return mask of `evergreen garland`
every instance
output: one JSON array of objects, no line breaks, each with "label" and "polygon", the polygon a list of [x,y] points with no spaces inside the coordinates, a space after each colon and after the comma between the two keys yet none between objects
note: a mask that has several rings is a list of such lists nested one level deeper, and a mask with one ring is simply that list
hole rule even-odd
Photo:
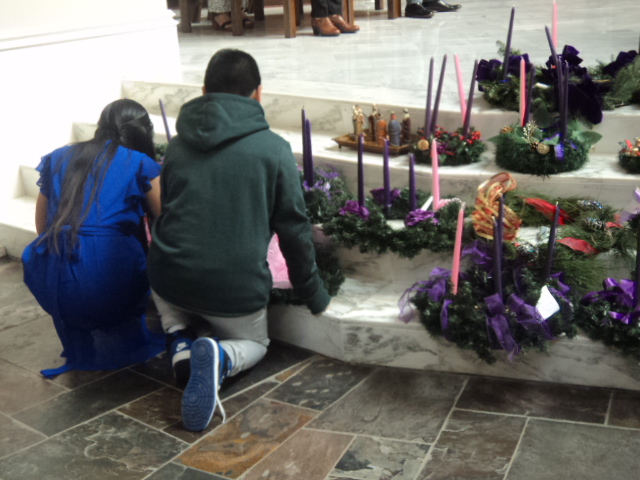
[{"label": "evergreen garland", "polygon": [[[487,147],[485,142],[481,139],[481,133],[471,127],[467,138],[464,137],[462,128],[457,129],[455,132],[450,132],[438,127],[435,133],[435,139],[438,143],[438,160],[440,166],[453,166],[466,165],[479,162],[482,154],[486,151]],[[431,150],[433,143],[433,136],[428,142],[423,136],[422,139],[411,145],[411,150],[414,154],[417,163],[431,165]]]},{"label": "evergreen garland", "polygon": [[[443,336],[461,348],[475,351],[480,358],[490,364],[496,361],[495,351],[500,348],[490,334],[487,322],[488,313],[484,300],[495,293],[491,258],[491,263],[475,265],[465,271],[461,276],[457,295],[453,295],[448,284],[446,296],[435,302],[427,292],[420,292],[411,299],[420,313],[420,320],[432,336]],[[503,298],[507,299],[511,294],[515,294],[531,306],[536,304],[543,285],[540,281],[544,258],[516,248],[512,245],[508,245],[503,259]],[[517,319],[516,313],[507,307],[505,313],[511,334],[523,353],[533,350],[544,351],[548,349],[548,340],[535,331],[528,330]],[[572,337],[576,334],[572,321],[572,299],[555,296],[562,310],[548,319],[549,331],[554,338],[562,334]],[[442,323],[443,306],[450,301],[447,307],[448,315],[448,324],[445,332]],[[488,252],[492,247],[483,240],[477,241]],[[551,279],[548,284],[555,288],[559,287],[556,279]]]},{"label": "evergreen garland", "polygon": [[503,169],[545,177],[555,174],[577,170],[587,163],[589,150],[602,136],[595,132],[584,130],[577,121],[571,121],[568,127],[568,137],[563,146],[564,157],[559,159],[556,149],[559,143],[559,138],[556,131],[545,131],[539,128],[534,124],[529,124],[524,127],[507,127],[499,135],[488,140],[496,143],[496,163]]},{"label": "evergreen garland", "polygon": [[[367,253],[371,252],[381,254],[391,251],[401,257],[412,258],[425,249],[435,252],[452,251],[457,223],[457,217],[460,206],[459,202],[451,202],[445,205],[435,212],[437,223],[427,220],[421,222],[414,226],[407,226],[399,230],[395,230],[389,225],[381,207],[370,198],[366,198],[366,206],[370,213],[370,217],[366,220],[355,214],[337,215],[323,225],[323,232],[348,248],[358,247],[361,253]],[[408,189],[404,189],[390,211],[389,219],[402,219],[409,213],[408,202]],[[424,192],[418,192],[418,206],[428,197]]]},{"label": "evergreen garland", "polygon": [[[319,274],[330,296],[336,296],[341,286],[345,280],[345,276],[338,258],[335,252],[335,247],[331,245],[323,245],[318,243],[314,243],[316,255],[316,263]],[[293,289],[279,289],[275,288],[271,290],[270,304],[275,305],[282,304],[301,305],[306,304]]]}]

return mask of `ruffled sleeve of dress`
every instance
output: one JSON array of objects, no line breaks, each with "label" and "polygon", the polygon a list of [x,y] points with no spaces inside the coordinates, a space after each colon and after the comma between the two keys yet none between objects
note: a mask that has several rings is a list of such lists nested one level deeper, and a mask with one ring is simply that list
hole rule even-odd
[{"label": "ruffled sleeve of dress", "polygon": [[[162,168],[159,164],[147,156],[138,152],[134,152],[136,162],[135,173],[129,182],[127,190],[125,194],[125,200],[128,205],[137,205],[142,209],[146,199],[145,194],[152,188],[150,181],[159,176]],[[141,210],[137,213],[141,214],[145,213]]]},{"label": "ruffled sleeve of dress", "polygon": [[52,155],[51,153],[41,158],[40,164],[35,169],[40,173],[40,177],[36,184],[40,187],[40,193],[46,197],[50,199],[52,188],[52,183],[51,185],[52,177]]}]

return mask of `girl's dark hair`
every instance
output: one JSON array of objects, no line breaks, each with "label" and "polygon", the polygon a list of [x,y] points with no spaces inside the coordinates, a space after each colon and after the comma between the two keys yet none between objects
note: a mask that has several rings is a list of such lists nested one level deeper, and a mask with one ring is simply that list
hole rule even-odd
[{"label": "girl's dark hair", "polygon": [[[99,194],[107,171],[119,146],[142,152],[152,158],[156,155],[153,140],[153,125],[145,108],[134,100],[122,99],[108,104],[101,113],[96,132],[93,139],[75,144],[70,150],[68,161],[59,163],[58,170],[66,163],[67,167],[62,186],[59,205],[51,223],[41,241],[46,239],[52,243],[56,252],[60,253],[59,237],[64,228],[69,226],[66,245],[68,253],[76,246],[78,232]],[[84,198],[89,198],[85,206]]]}]

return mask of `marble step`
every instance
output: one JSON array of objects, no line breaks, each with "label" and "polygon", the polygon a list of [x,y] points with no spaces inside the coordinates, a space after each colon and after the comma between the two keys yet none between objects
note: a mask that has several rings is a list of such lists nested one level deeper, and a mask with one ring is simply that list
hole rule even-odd
[{"label": "marble step", "polygon": [[[364,102],[357,98],[345,98],[337,93],[332,97],[319,97],[294,95],[270,90],[265,86],[262,103],[269,123],[273,129],[295,132],[301,131],[301,108],[305,109],[308,117],[312,122],[314,135],[319,133],[334,137],[352,132],[352,108],[355,103],[360,103],[366,115],[371,110],[371,103],[376,103],[386,117],[393,110],[401,117],[403,107],[408,109],[412,119],[413,130],[424,125],[425,107],[425,98],[423,93],[418,94],[413,102],[400,105],[386,104],[384,90],[380,91],[380,98],[370,99]],[[180,107],[185,103],[201,94],[201,86],[139,81],[125,81],[122,85],[123,96],[136,100],[145,106],[151,114],[160,115],[159,99],[163,100],[168,117],[177,118]],[[640,106],[629,106],[605,112],[605,120],[593,129],[604,136],[594,147],[594,153],[615,155],[620,147],[619,142],[638,136],[637,123],[640,118]],[[518,113],[498,110],[490,106],[481,98],[481,94],[477,92],[472,113],[472,125],[483,133],[484,139],[497,135],[501,127],[518,122]],[[449,95],[442,100],[437,123],[450,130],[454,130],[462,125],[457,97]]]}]

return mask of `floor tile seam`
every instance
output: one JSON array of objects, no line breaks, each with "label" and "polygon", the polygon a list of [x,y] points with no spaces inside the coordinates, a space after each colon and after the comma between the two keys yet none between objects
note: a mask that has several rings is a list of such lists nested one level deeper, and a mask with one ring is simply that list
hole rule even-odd
[{"label": "floor tile seam", "polygon": [[586,426],[604,427],[605,428],[626,430],[635,431],[639,431],[640,428],[618,426],[614,425],[606,425],[603,423],[599,423],[579,421],[551,418],[547,417],[531,416],[516,414],[504,413],[460,408],[456,408],[457,410],[490,415],[524,418],[529,418],[535,420],[554,422],[560,423],[575,424]]},{"label": "floor tile seam", "polygon": [[[197,445],[212,435],[220,428],[224,425],[228,424],[233,419],[251,407],[255,405],[255,403],[262,399],[267,399],[263,396],[272,391],[280,385],[276,385],[270,390],[252,401],[246,406],[233,415],[228,417],[226,422],[219,425],[203,436],[192,443],[186,442],[190,444],[190,448]],[[182,419],[180,422],[177,422],[169,426],[178,425],[182,423]],[[169,435],[174,436],[168,433],[166,433]]]},{"label": "floor tile seam", "polygon": [[609,401],[607,411],[606,410],[604,425],[606,426],[610,426],[609,424],[611,412],[613,405],[613,399],[615,391],[614,393],[613,389],[610,393]]},{"label": "floor tile seam", "polygon": [[530,422],[530,418],[527,418],[526,420],[520,436],[517,442],[510,459],[507,466],[507,469],[504,475],[503,480],[507,480],[510,471],[513,464],[513,462],[517,455],[519,449],[524,437],[525,433]]},{"label": "floor tile seam", "polygon": [[[348,390],[342,395],[324,408],[320,410],[309,407],[306,407],[290,403],[283,400],[277,399],[266,398],[273,401],[301,408],[315,412],[319,415],[327,410],[343,399],[347,396],[354,390],[373,375],[376,371],[381,370],[382,367],[373,367],[371,372],[366,375],[358,382],[354,386]],[[338,360],[326,357],[333,361],[338,361]],[[351,365],[348,362],[347,365]]]},{"label": "floor tile seam", "polygon": [[[245,393],[252,388],[256,387],[260,385],[269,381],[273,381],[279,384],[262,395],[260,398],[264,397],[268,393],[272,392],[276,387],[281,385],[285,383],[288,379],[284,381],[277,380],[277,376],[278,376],[289,370],[305,363],[311,364],[313,362],[311,361],[320,355],[312,355],[312,356],[304,360],[284,369],[249,386],[235,393],[228,397],[221,399],[226,402],[227,401],[234,398],[239,395]],[[305,365],[296,373],[290,378],[294,377],[306,369],[309,365]]]},{"label": "floor tile seam", "polygon": [[164,386],[170,387],[176,390],[181,390],[174,385],[176,384],[169,383],[163,380],[161,380],[145,373],[140,372],[134,369],[134,367],[138,365],[133,365],[131,366],[125,368],[125,369],[142,376],[146,378],[147,379],[152,380],[161,384]]},{"label": "floor tile seam", "polygon": [[[286,438],[280,443],[271,451],[256,463],[250,467],[244,472],[240,476],[237,480],[241,480],[247,477],[249,473],[263,463],[274,454],[288,442],[291,438],[304,429],[306,425],[307,425],[315,419],[315,417],[310,419],[301,427]],[[277,403],[285,404],[285,402],[274,401]],[[310,410],[303,407],[298,407],[306,410]],[[221,426],[215,428],[215,430]],[[318,413],[317,411],[314,412]]]},{"label": "floor tile seam", "polygon": [[383,436],[379,435],[364,434],[345,431],[323,429],[311,427],[303,427],[304,430],[322,432],[329,432],[338,434],[351,435],[356,437],[360,437],[367,438],[375,440],[381,440],[393,442],[398,442],[415,445],[421,445],[430,447],[434,444],[427,442],[423,442],[415,440],[409,440]]},{"label": "floor tile seam", "polygon": [[181,454],[189,448],[191,447],[191,444],[168,433],[167,433],[160,429],[151,425],[149,425],[140,420],[136,418],[119,411],[114,410],[108,413],[115,413],[130,419],[139,424],[143,426],[153,430],[163,435],[177,440],[185,446],[184,450],[179,454],[175,456],[177,456]]},{"label": "floor tile seam", "polygon": [[437,444],[442,434],[446,427],[453,412],[457,410],[456,406],[458,402],[465,390],[471,377],[467,377],[463,379],[463,383],[439,431],[431,445],[429,450],[422,461],[420,467],[417,471],[415,478],[418,479],[426,467],[433,457],[433,454]]}]

